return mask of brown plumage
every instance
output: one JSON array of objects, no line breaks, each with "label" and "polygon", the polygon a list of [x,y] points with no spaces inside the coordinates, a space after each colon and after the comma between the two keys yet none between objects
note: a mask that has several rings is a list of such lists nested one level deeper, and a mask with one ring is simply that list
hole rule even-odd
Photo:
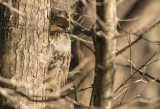
[{"label": "brown plumage", "polygon": [[52,34],[50,38],[50,44],[51,48],[55,48],[52,51],[52,55],[49,60],[50,60],[48,67],[48,75],[45,80],[49,85],[50,83],[50,87],[47,88],[47,90],[51,92],[55,92],[61,88],[63,86],[64,86],[66,80],[68,76],[69,68],[71,57],[71,43],[70,38],[68,33],[59,33],[55,32],[57,33]]},{"label": "brown plumage", "polygon": [[51,24],[50,29],[51,33],[60,32],[66,32],[69,26],[69,22],[66,18],[60,17],[53,17],[51,20]]}]

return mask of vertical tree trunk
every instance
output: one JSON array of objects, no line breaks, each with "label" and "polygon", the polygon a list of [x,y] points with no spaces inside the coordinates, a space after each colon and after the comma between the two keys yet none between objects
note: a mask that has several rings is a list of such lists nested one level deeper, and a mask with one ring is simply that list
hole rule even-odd
[{"label": "vertical tree trunk", "polygon": [[[8,78],[13,78],[20,82],[26,83],[31,85],[31,88],[21,87],[16,87],[16,90],[24,93],[30,96],[35,100],[44,100],[46,99],[45,95],[54,96],[56,91],[61,88],[63,82],[64,83],[68,73],[70,60],[71,50],[71,42],[68,33],[56,33],[49,36],[49,25],[50,15],[51,9],[50,0],[21,0],[16,2],[13,0],[12,5],[17,8],[21,11],[25,13],[26,16],[22,16],[15,13],[16,12],[11,12],[10,18],[10,22],[8,25],[10,26],[10,30],[5,39],[5,45],[3,59],[3,75]],[[16,95],[15,98],[16,104],[11,104],[14,105],[19,104],[17,108],[22,109],[24,108],[22,104],[26,104],[30,109],[49,109],[49,105],[53,108],[57,107],[57,105],[59,109],[71,109],[70,104],[66,101],[62,99],[55,101],[48,105],[45,103],[31,102],[25,102],[24,98],[17,99]],[[45,83],[44,81],[48,75],[52,73],[52,75],[50,84]],[[35,97],[37,96],[44,96],[42,97]]]},{"label": "vertical tree trunk", "polygon": [[113,91],[114,93],[113,87],[114,83],[115,65],[115,61],[116,45],[116,41],[114,37],[116,34],[116,24],[117,26],[116,17],[116,0],[104,0],[103,3],[104,4],[103,11],[103,17],[102,19],[104,20],[106,27],[108,31],[103,31],[100,38],[99,36],[97,39],[97,51],[96,49],[97,55],[97,63],[98,71],[96,72],[95,79],[95,91],[94,104],[102,109],[112,109],[113,101]]},{"label": "vertical tree trunk", "polygon": [[[5,7],[1,4],[0,5],[0,17],[1,15],[0,20],[0,60],[2,60],[3,53],[4,43],[4,34],[5,26],[5,22],[7,22],[7,20],[6,20],[4,15],[5,11]],[[2,99],[2,96],[0,96],[0,109],[4,108],[2,107],[3,103],[1,99]],[[2,61],[0,61],[0,72],[2,72]],[[0,83],[1,87],[3,84]],[[1,77],[2,75],[2,73],[0,73]]]}]

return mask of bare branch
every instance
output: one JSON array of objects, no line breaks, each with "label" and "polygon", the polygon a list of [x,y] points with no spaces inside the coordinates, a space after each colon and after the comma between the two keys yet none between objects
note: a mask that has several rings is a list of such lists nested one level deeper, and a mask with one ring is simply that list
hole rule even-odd
[{"label": "bare branch", "polygon": [[116,56],[120,55],[122,53],[127,50],[130,46],[132,46],[140,40],[142,39],[142,35],[138,37],[135,41],[131,42],[131,44],[129,44],[125,47],[123,49],[119,50],[118,51],[116,54]]},{"label": "bare branch", "polygon": [[134,72],[136,73],[134,73],[127,79],[114,91],[116,92],[125,84],[136,74],[137,74],[137,72],[147,64],[156,54],[155,52],[142,66],[141,65],[139,69]]},{"label": "bare branch", "polygon": [[80,64],[69,73],[69,77],[72,77],[79,72],[80,72],[81,67],[82,68],[89,62],[94,58],[92,57],[86,57]]},{"label": "bare branch", "polygon": [[22,16],[26,16],[26,13],[25,13],[21,11],[20,11],[9,4],[5,2],[4,2],[1,0],[0,1],[0,3],[7,7],[13,11],[17,13]]},{"label": "bare branch", "polygon": [[[120,108],[118,109],[123,109],[128,107],[129,106],[139,102],[140,103],[145,103],[149,104],[159,102],[160,100],[160,98],[150,98],[152,99],[147,98],[143,98],[139,96],[137,96],[134,100],[126,102],[127,103],[122,104]],[[145,107],[148,108],[152,108],[153,109],[153,107]],[[138,97],[138,98],[137,99],[137,97]],[[140,108],[140,107],[139,106],[139,108]]]},{"label": "bare branch", "polygon": [[72,37],[76,39],[86,43],[93,44],[93,42],[91,41],[86,40],[76,36],[72,34],[70,34],[71,36]]},{"label": "bare branch", "polygon": [[96,108],[89,106],[87,106],[72,99],[68,97],[65,97],[66,100],[82,108],[95,109],[96,109]]},{"label": "bare branch", "polygon": [[3,84],[8,84],[18,87],[16,86],[21,87],[30,88],[33,87],[29,84],[23,83],[24,82],[19,82],[12,78],[13,79],[8,79],[1,76],[0,77],[0,82],[5,83]]},{"label": "bare branch", "polygon": [[148,33],[149,32],[159,25],[160,24],[160,20],[158,21],[147,29],[145,30],[139,35],[136,33],[130,33],[126,31],[121,28],[125,33],[134,35],[138,37],[135,41],[134,41],[130,43],[132,44],[128,45],[122,49],[117,52],[116,55],[117,57],[119,55],[125,51],[131,46],[132,46],[136,43],[142,39],[143,39],[151,43],[154,43],[159,44],[160,42],[160,41],[154,41],[156,42],[152,41],[148,40],[149,39],[144,38],[144,34]]},{"label": "bare branch", "polygon": [[[137,71],[139,72],[140,76],[141,75],[145,76],[155,81],[160,84],[160,80],[157,78],[152,76],[147,73],[142,72],[144,71],[139,70],[139,71],[138,70],[138,69],[133,66],[132,69],[136,70]],[[127,68],[131,68],[130,66],[130,65],[116,64]]]}]

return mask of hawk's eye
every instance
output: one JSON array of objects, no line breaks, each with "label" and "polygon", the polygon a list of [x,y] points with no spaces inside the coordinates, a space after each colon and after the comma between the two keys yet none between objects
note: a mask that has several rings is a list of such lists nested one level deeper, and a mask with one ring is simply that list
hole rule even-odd
[{"label": "hawk's eye", "polygon": [[69,22],[66,18],[60,17],[54,17],[53,22],[54,23],[56,23],[54,24],[62,28],[66,28],[69,27]]}]

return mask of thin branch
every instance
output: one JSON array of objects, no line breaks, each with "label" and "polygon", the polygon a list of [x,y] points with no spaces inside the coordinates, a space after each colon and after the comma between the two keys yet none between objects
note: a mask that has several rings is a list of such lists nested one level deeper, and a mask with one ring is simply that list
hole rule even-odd
[{"label": "thin branch", "polygon": [[18,101],[18,97],[15,98],[14,95],[15,97],[15,92],[13,90],[5,88],[0,87],[0,94],[7,98],[7,100],[8,100],[13,103],[14,103],[18,106],[21,106],[22,105],[26,107],[26,109],[29,109],[28,105],[24,103],[19,104],[21,103],[17,103]]},{"label": "thin branch", "polygon": [[[133,66],[132,68],[135,70],[137,71],[138,70],[139,74],[147,77],[155,81],[160,84],[160,79],[156,78],[152,76],[147,73],[145,73],[140,70],[137,69]],[[131,68],[131,67],[132,66],[128,65],[116,64],[127,68]]]},{"label": "thin branch", "polygon": [[4,2],[1,0],[0,1],[0,3],[7,7],[11,10],[17,13],[22,16],[26,16],[26,13],[25,13],[21,11],[20,11],[9,4],[5,2]]},{"label": "thin branch", "polygon": [[160,24],[160,20],[158,21],[150,27],[144,31],[139,35],[136,33],[130,33],[126,31],[121,28],[122,31],[128,34],[131,34],[137,36],[138,38],[129,45],[128,45],[122,49],[117,52],[116,55],[117,56],[124,52],[125,51],[131,46],[132,46],[136,43],[142,39],[143,39],[151,43],[154,43],[159,44],[160,42],[160,41],[152,41],[145,38],[144,39],[144,34],[145,34],[151,31]]},{"label": "thin branch", "polygon": [[142,39],[142,35],[140,36],[136,39],[136,40],[132,42],[122,49],[117,52],[116,55],[117,56],[124,52],[131,46],[132,46],[140,40]]},{"label": "thin branch", "polygon": [[95,109],[94,107],[88,106],[85,105],[74,100],[68,97],[65,97],[66,100],[82,108]]},{"label": "thin branch", "polygon": [[81,67],[82,68],[89,62],[94,58],[90,56],[88,57],[87,57],[76,67],[69,73],[69,77],[73,77],[73,76],[78,73],[76,72],[80,72]]},{"label": "thin branch", "polygon": [[[132,71],[133,71],[132,68],[132,52],[131,45],[130,48],[130,63],[131,69],[130,70],[131,76],[133,74]],[[120,106],[126,95],[128,90],[128,87],[124,94],[121,100],[118,105],[118,108]],[[131,44],[131,41],[130,34],[127,38],[129,45]],[[133,78],[132,79],[133,81]]]},{"label": "thin branch", "polygon": [[143,32],[143,34],[145,34],[151,31],[160,24],[160,20],[158,21],[150,27]]},{"label": "thin branch", "polygon": [[126,93],[127,95],[128,88],[127,88],[121,100],[118,105],[119,108],[121,105],[123,100],[124,100]]},{"label": "thin branch", "polygon": [[138,71],[145,66],[156,54],[155,52],[142,66],[141,65],[139,69],[135,71],[135,73],[134,73],[127,79],[116,89],[114,93],[116,92],[125,84],[136,74],[138,73],[136,72],[140,72]]},{"label": "thin branch", "polygon": [[84,42],[80,42],[80,44],[81,44],[87,48],[88,49],[95,54],[95,50],[94,50],[89,46],[85,43]]},{"label": "thin branch", "polygon": [[127,22],[136,20],[140,18],[142,16],[137,16],[137,17],[129,19],[118,19],[119,22]]},{"label": "thin branch", "polygon": [[16,80],[14,79],[8,79],[1,76],[0,77],[0,82],[14,86],[18,87],[16,86],[20,87],[31,88],[33,87],[29,84],[24,83]]},{"label": "thin branch", "polygon": [[[78,92],[83,91],[87,89],[91,88],[93,87],[82,88],[84,89],[80,89],[77,91],[75,91],[71,90],[73,91],[69,91],[66,93],[62,94],[64,92],[74,85],[74,83],[76,80],[72,82],[63,87],[60,92],[61,94],[62,95],[56,96],[48,96],[50,97],[44,96],[34,96],[32,97],[27,94],[23,93],[25,92],[18,91],[14,89],[4,88],[0,87],[0,94],[1,94],[6,97],[8,98],[10,94],[11,95],[15,95],[13,96],[17,95],[21,95],[20,96],[25,98],[30,101],[35,102],[49,102],[57,100],[61,98],[63,98],[74,92]],[[36,100],[34,99],[37,98],[43,98],[44,97],[48,99],[44,100],[40,100],[42,99]],[[13,100],[11,98],[11,97],[9,99]]]},{"label": "thin branch", "polygon": [[128,83],[130,84],[125,84],[127,85],[123,86],[124,87],[122,91],[117,95],[113,95],[115,96],[114,99],[115,100],[121,95],[125,92],[126,92],[126,89],[127,91],[130,87],[129,86],[133,83]]},{"label": "thin branch", "polygon": [[86,40],[76,36],[72,34],[70,34],[70,36],[76,39],[86,43],[93,44],[93,42],[91,41]]},{"label": "thin branch", "polygon": [[[154,103],[158,102],[157,103],[160,101],[160,98],[150,98],[152,99],[147,98],[143,98],[138,96],[139,97],[134,99],[134,100],[126,102],[127,103],[122,104],[120,108],[118,109],[123,109],[127,107],[136,103],[140,103],[138,102],[143,103],[148,103],[146,104],[151,103],[149,104]],[[150,107],[145,107],[148,108]],[[153,108],[152,107],[152,109],[153,109]]]}]

